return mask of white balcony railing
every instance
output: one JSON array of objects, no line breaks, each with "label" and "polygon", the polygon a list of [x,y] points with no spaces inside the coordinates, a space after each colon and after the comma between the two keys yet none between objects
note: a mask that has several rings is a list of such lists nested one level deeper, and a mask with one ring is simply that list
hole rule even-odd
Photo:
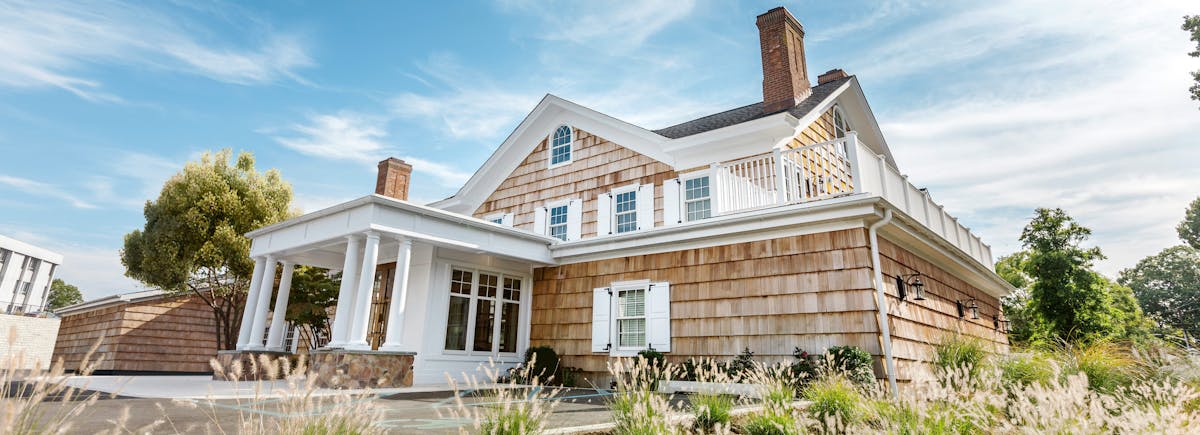
[{"label": "white balcony railing", "polygon": [[821,200],[858,193],[870,193],[884,198],[913,219],[989,268],[994,266],[990,247],[930,198],[929,193],[910,183],[907,177],[886,162],[885,157],[877,154],[858,141],[854,132],[849,132],[846,137],[793,149],[777,149],[769,153],[713,165],[715,205],[717,214],[726,214],[767,207]]}]

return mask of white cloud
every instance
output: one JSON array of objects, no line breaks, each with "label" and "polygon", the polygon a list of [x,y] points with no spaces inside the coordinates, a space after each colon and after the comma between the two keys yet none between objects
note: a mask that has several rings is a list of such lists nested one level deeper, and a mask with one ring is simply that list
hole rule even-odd
[{"label": "white cloud", "polygon": [[[103,84],[88,72],[89,66],[107,64],[129,64],[187,72],[230,83],[243,84],[269,83],[282,79],[300,80],[295,71],[313,64],[299,38],[291,35],[275,33],[252,19],[242,17],[233,27],[247,28],[260,34],[247,37],[248,41],[225,42],[214,36],[225,32],[184,19],[179,10],[170,13],[119,1],[99,0],[74,2],[40,1],[27,2],[18,0],[0,8],[0,59],[0,86],[22,88],[55,86],[89,100],[114,102],[122,99],[103,90]],[[224,19],[234,18],[225,14]]]},{"label": "white cloud", "polygon": [[308,116],[307,123],[299,124],[292,124],[288,129],[291,135],[273,137],[277,142],[300,153],[317,157],[334,160],[346,160],[372,164],[384,158],[391,152],[383,141],[387,135],[384,119],[346,111],[333,114],[320,114]]},{"label": "white cloud", "polygon": [[[890,43],[863,54],[848,54],[850,58],[869,59],[876,53],[879,61],[858,71],[866,84],[883,79],[889,87],[900,83],[896,78],[936,74],[942,86],[923,99],[939,102],[909,106],[878,117],[902,168],[984,236],[998,255],[1019,249],[1018,235],[1036,207],[1062,207],[1094,232],[1093,239],[1111,258],[1098,264],[1103,273],[1113,274],[1147,255],[1178,242],[1173,229],[1189,200],[1199,194],[1200,116],[1186,94],[1189,71],[1198,67],[1186,55],[1186,35],[1178,29],[1184,11],[1179,5],[1155,2],[1105,7],[1063,2],[1041,3],[1037,9],[1021,1],[994,4],[984,10],[955,13],[892,38]],[[899,47],[910,48],[892,56],[885,53]],[[975,62],[978,69],[953,70]]]},{"label": "white cloud", "polygon": [[83,209],[91,209],[96,208],[96,205],[82,199],[76,195],[68,192],[57,186],[50,184],[25,178],[4,175],[0,175],[0,186],[6,186],[13,190],[35,197],[42,198],[48,197],[53,198],[67,202],[73,207]]}]

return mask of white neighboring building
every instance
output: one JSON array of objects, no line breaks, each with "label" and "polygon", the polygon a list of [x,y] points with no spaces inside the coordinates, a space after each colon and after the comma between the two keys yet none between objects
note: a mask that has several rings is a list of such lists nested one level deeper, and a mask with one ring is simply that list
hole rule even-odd
[{"label": "white neighboring building", "polygon": [[62,264],[63,255],[0,235],[0,310],[9,314],[17,314],[41,312],[46,303],[51,282],[58,267]]}]

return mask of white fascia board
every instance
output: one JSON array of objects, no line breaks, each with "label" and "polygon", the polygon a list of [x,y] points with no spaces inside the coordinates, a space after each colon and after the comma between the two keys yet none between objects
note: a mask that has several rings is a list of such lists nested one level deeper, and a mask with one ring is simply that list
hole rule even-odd
[{"label": "white fascia board", "polygon": [[53,251],[23,242],[1,235],[0,236],[0,248],[12,251],[22,255],[38,259],[52,264],[61,265],[64,259],[63,255]]},{"label": "white fascia board", "polygon": [[796,119],[785,112],[673,140],[668,143],[668,151],[673,155],[677,170],[693,168],[770,152],[775,145],[784,140],[790,140],[797,130]]},{"label": "white fascia board", "polygon": [[861,194],[827,200],[781,207],[771,207],[643,231],[555,244],[550,249],[560,264],[674,251],[789,236],[864,227],[864,219],[877,216],[876,207],[880,197],[868,194]]},{"label": "white fascia board", "polygon": [[653,132],[550,94],[548,93],[453,197],[428,204],[432,207],[465,214],[473,213],[483,202],[526,158],[551,131],[560,125],[569,125],[598,136],[673,167],[673,157],[663,150],[663,146],[669,139]]},{"label": "white fascia board", "polygon": [[[856,76],[842,86],[844,87],[833,94],[839,98],[837,102],[846,108],[843,112],[849,117],[851,123],[858,135],[859,140],[878,153],[884,155],[887,162],[894,167],[898,168],[886,140],[861,87]],[[822,106],[821,114],[828,109],[828,106]]]},{"label": "white fascia board", "polygon": [[[1013,286],[995,273],[955,247],[951,246],[938,236],[917,229],[921,226],[905,218],[886,224],[880,231],[885,238],[960,278],[988,294],[998,298],[1005,296],[1016,290]],[[902,214],[899,210],[893,208],[895,214]]]},{"label": "white fascia board", "polygon": [[345,236],[372,231],[407,237],[443,247],[493,254],[543,264],[552,264],[547,246],[554,243],[556,239],[450,212],[378,195],[370,195],[251,232],[246,235],[252,238],[251,256],[274,255],[279,258],[292,257],[328,260],[314,252],[328,246],[343,244]]}]

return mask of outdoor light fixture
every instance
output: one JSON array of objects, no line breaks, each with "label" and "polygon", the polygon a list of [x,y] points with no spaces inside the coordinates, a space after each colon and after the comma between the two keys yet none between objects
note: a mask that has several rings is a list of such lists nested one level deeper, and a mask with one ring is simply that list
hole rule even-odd
[{"label": "outdoor light fixture", "polygon": [[966,311],[969,310],[971,314],[971,318],[975,320],[979,319],[979,307],[976,299],[973,298],[965,302],[961,300],[956,300],[957,313],[960,319],[965,317]]},{"label": "outdoor light fixture", "polygon": [[901,300],[907,299],[908,287],[912,289],[914,297],[913,301],[922,301],[927,299],[924,296],[924,285],[920,278],[921,274],[919,272],[909,275],[896,275],[896,283],[898,295]]}]

